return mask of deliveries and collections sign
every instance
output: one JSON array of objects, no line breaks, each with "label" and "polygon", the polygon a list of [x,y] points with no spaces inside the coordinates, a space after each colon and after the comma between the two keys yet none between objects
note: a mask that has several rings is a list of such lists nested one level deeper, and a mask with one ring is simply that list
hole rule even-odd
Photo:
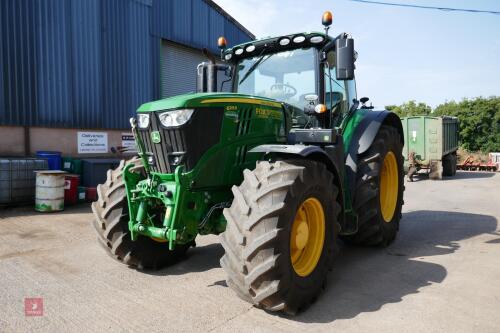
[{"label": "deliveries and collections sign", "polygon": [[77,142],[78,148],[78,154],[99,153],[108,153],[108,137],[106,132],[78,132],[78,138]]}]

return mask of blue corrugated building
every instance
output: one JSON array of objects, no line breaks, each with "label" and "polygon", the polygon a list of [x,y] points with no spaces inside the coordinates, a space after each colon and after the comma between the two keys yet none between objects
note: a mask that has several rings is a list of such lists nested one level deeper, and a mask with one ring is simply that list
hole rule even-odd
[{"label": "blue corrugated building", "polygon": [[[216,41],[219,36],[225,36],[231,45],[254,39],[253,35],[211,0],[203,0],[0,0],[0,137],[15,130],[9,127],[24,127],[23,137],[31,142],[31,151],[41,148],[26,131],[26,127],[89,129],[127,129],[129,118],[141,103],[152,100],[194,90],[196,86],[196,64],[204,60],[200,50],[205,47],[217,53]],[[0,154],[8,152],[8,147],[1,147]]]}]

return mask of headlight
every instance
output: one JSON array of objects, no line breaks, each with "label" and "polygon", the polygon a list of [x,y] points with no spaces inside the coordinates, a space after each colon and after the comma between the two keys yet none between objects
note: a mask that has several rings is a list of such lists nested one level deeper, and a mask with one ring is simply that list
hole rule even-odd
[{"label": "headlight", "polygon": [[314,36],[310,38],[310,42],[315,44],[320,43],[324,41],[324,37],[322,36],[316,35],[318,36]]},{"label": "headlight", "polygon": [[249,53],[254,51],[255,49],[255,45],[250,45],[246,47],[245,50],[245,51]]},{"label": "headlight", "polygon": [[294,37],[293,40],[294,43],[300,43],[304,42],[306,38],[304,38],[306,37],[302,35],[298,35]]},{"label": "headlight", "polygon": [[193,109],[183,109],[185,110],[180,110],[168,111],[160,114],[159,117],[161,124],[166,127],[175,127],[180,126],[188,122],[192,115],[194,111]]},{"label": "headlight", "polygon": [[283,38],[279,40],[279,43],[281,46],[285,46],[289,44],[290,43],[290,39],[288,38]]},{"label": "headlight", "polygon": [[140,113],[137,115],[138,127],[143,129],[148,127],[150,122],[150,115],[148,114],[142,114]]}]

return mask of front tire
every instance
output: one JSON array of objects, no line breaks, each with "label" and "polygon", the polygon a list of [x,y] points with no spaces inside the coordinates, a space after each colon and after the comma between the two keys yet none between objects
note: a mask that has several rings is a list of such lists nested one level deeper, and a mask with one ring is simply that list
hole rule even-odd
[{"label": "front tire", "polygon": [[355,211],[358,215],[358,231],[355,235],[342,236],[342,239],[352,244],[372,246],[387,246],[394,240],[399,229],[403,199],[404,184],[403,183],[404,175],[402,150],[403,146],[399,133],[393,126],[382,125],[369,149],[359,157],[357,168],[357,180],[353,206]]},{"label": "front tire", "polygon": [[223,210],[228,224],[226,230],[220,237],[225,253],[220,262],[227,275],[227,284],[243,299],[268,311],[281,311],[291,314],[306,308],[318,295],[325,284],[327,273],[332,266],[335,243],[338,230],[337,215],[341,210],[337,200],[338,189],[333,184],[333,176],[322,163],[310,161],[294,160],[295,161],[259,162],[254,171],[244,170],[244,182],[239,187],[233,186],[234,199],[230,208]]},{"label": "front tire", "polygon": [[[191,244],[183,245],[177,245],[173,251],[169,251],[167,242],[158,242],[148,237],[140,236],[136,241],[132,241],[128,224],[129,219],[127,199],[125,189],[125,184],[122,177],[122,172],[125,166],[125,162],[123,159],[117,169],[113,170],[108,170],[106,183],[97,186],[98,201],[92,203],[92,209],[94,216],[93,225],[97,233],[99,242],[110,256],[116,260],[129,266],[141,269],[158,269],[176,262],[183,258]],[[140,159],[134,158],[126,163],[133,163],[134,167],[130,170],[134,172],[141,173],[143,169]]]}]

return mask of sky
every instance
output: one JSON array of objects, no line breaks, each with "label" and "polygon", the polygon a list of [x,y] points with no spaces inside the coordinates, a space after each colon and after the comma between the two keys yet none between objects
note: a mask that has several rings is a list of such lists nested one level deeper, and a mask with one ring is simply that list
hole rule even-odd
[{"label": "sky", "polygon": [[[226,11],[259,38],[305,31],[322,31],[321,18],[324,11],[331,10],[334,16],[330,34],[335,36],[342,32],[352,33],[358,55],[356,66],[356,79],[358,98],[368,96],[375,106],[398,105],[410,100],[426,103],[434,107],[446,101],[483,96],[500,96],[500,15],[468,13],[406,8],[357,3],[347,0],[214,0]],[[457,1],[449,0],[380,0],[387,2],[458,8],[463,8],[500,11],[500,0]]]}]

